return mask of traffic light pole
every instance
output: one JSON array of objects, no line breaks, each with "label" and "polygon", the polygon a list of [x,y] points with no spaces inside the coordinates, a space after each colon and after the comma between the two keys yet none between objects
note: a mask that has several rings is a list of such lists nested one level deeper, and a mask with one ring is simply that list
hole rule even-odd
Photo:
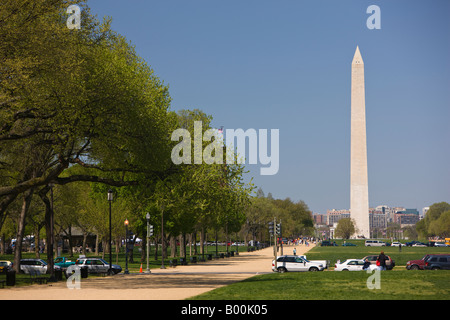
[{"label": "traffic light pole", "polygon": [[275,270],[277,270],[277,250],[278,252],[277,246],[277,242],[276,225],[276,218],[274,218],[274,223],[273,221],[274,227],[274,262]]},{"label": "traffic light pole", "polygon": [[279,234],[281,241],[280,245],[281,251],[281,255],[283,255],[283,245],[282,230],[282,225],[281,220],[280,218],[279,230]]}]

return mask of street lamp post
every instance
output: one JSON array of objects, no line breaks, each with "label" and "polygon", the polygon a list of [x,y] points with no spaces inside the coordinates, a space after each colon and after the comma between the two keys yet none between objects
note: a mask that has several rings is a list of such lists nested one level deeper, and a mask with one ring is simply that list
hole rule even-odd
[{"label": "street lamp post", "polygon": [[107,199],[109,203],[109,252],[109,267],[108,274],[111,275],[113,274],[112,269],[112,225],[111,204],[113,200],[113,193],[111,189],[109,189]]},{"label": "street lamp post", "polygon": [[164,204],[160,206],[162,211],[161,216],[161,236],[162,250],[161,254],[162,260],[162,264],[160,269],[166,269],[164,265],[164,247],[165,249],[164,242],[164,211],[165,207]]},{"label": "street lamp post", "polygon": [[126,219],[124,223],[125,224],[126,232],[125,244],[126,248],[126,264],[124,274],[129,274],[128,265],[128,227],[129,221]]},{"label": "street lamp post", "polygon": [[147,226],[147,266],[146,273],[151,273],[150,269],[149,268],[149,262],[150,240],[150,214],[148,213],[146,214]]}]

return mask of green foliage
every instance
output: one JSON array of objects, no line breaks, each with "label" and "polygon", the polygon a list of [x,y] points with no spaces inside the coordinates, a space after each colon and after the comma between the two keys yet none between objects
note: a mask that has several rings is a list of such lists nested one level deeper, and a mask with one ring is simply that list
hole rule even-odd
[{"label": "green foliage", "polygon": [[303,201],[299,201],[295,203],[289,198],[283,200],[279,199],[273,199],[268,193],[268,197],[265,197],[263,192],[260,188],[256,197],[251,198],[251,204],[247,210],[247,218],[250,223],[250,228],[255,229],[251,232],[255,232],[263,226],[263,230],[267,232],[267,223],[275,218],[282,223],[282,227],[283,237],[296,237],[300,235],[310,235],[313,231],[313,226],[312,213]]},{"label": "green foliage", "polygon": [[[252,200],[253,183],[244,181],[245,167],[240,164],[209,164],[173,165],[170,153],[177,142],[171,141],[171,133],[177,128],[186,128],[193,137],[194,121],[201,121],[203,133],[211,126],[212,117],[197,109],[176,112],[170,111],[170,99],[168,87],[157,77],[152,69],[136,52],[135,48],[122,36],[111,29],[111,20],[98,21],[84,1],[42,0],[5,0],[0,3],[0,58],[2,62],[0,76],[0,213],[0,229],[8,214],[17,222],[21,195],[28,191],[34,194],[28,220],[19,221],[19,225],[31,223],[39,228],[42,223],[43,210],[48,227],[50,214],[49,185],[54,183],[56,224],[62,231],[73,225],[104,238],[109,233],[107,192],[110,188],[114,191],[113,214],[113,236],[119,236],[123,230],[123,219],[128,218],[132,231],[141,236],[145,234],[145,214],[149,212],[156,231],[160,228],[162,208],[164,204],[165,231],[171,235],[222,230],[229,234],[239,232],[247,220],[263,222],[275,216],[283,220],[285,234],[298,234],[313,228],[310,212],[303,202],[293,203],[289,200],[274,200],[270,197]],[[82,7],[81,30],[71,30],[66,27],[67,8],[71,3]],[[211,142],[203,141],[203,148]],[[224,161],[228,153],[224,147]]]},{"label": "green foliage", "polygon": [[347,239],[349,239],[355,232],[355,227],[353,221],[349,218],[342,218],[344,219],[340,219],[337,225],[336,230],[336,236],[340,238]]},{"label": "green foliage", "polygon": [[444,238],[450,236],[450,217],[449,219],[450,211],[450,204],[446,202],[439,202],[441,203],[436,203],[430,206],[430,208],[426,214],[425,218],[420,221],[416,224],[416,228],[419,233],[424,237],[433,236],[438,236]]}]

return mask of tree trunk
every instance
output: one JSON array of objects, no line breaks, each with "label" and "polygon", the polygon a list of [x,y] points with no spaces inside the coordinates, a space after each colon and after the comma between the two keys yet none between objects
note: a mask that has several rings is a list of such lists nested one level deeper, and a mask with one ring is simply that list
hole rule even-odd
[{"label": "tree trunk", "polygon": [[[0,254],[3,255],[5,254],[5,244],[6,246],[5,238],[6,236],[4,232],[1,237],[0,246]],[[0,225],[0,229],[1,231],[1,227]]]},{"label": "tree trunk", "polygon": [[72,229],[72,227],[70,224],[69,229],[68,239],[69,253],[69,257],[73,258],[73,244],[72,231],[71,233]]},{"label": "tree trunk", "polygon": [[158,259],[158,245],[159,245],[156,236],[155,239],[155,253],[154,258],[156,262]]},{"label": "tree trunk", "polygon": [[20,264],[22,249],[22,244],[24,233],[25,227],[25,223],[26,215],[30,205],[33,193],[33,188],[24,193],[23,198],[22,206],[18,223],[18,228],[14,256],[14,269],[18,274],[20,270]]},{"label": "tree trunk", "polygon": [[206,253],[205,250],[204,246],[205,238],[205,233],[204,228],[202,228],[200,234],[200,254],[204,255]]},{"label": "tree trunk", "polygon": [[118,260],[120,248],[119,244],[121,241],[120,237],[119,239],[118,237],[116,240],[117,245],[115,246],[116,258],[116,264],[119,264]]},{"label": "tree trunk", "polygon": [[107,245],[105,240],[103,238],[102,240],[102,259],[106,259],[105,258],[106,245]]},{"label": "tree trunk", "polygon": [[35,229],[34,233],[35,237],[34,240],[35,246],[34,250],[35,254],[35,257],[39,259],[40,257],[39,247],[40,237],[40,228],[39,223],[36,223],[35,225]]},{"label": "tree trunk", "polygon": [[196,243],[197,236],[197,232],[195,232],[192,234],[192,238],[194,249],[194,255],[198,255],[198,249]]},{"label": "tree trunk", "polygon": [[186,238],[184,233],[183,233],[179,235],[180,249],[180,257],[182,257],[186,258],[186,243],[185,238]]},{"label": "tree trunk", "polygon": [[95,255],[98,256],[99,252],[99,237],[97,233],[96,235],[95,250]]},{"label": "tree trunk", "polygon": [[177,253],[177,250],[176,237],[172,236],[170,236],[170,243],[171,253],[170,257],[175,258]]}]

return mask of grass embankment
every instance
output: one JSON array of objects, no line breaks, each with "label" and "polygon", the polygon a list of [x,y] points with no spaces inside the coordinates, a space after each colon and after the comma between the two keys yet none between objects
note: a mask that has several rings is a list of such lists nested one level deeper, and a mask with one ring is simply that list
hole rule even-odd
[{"label": "grass embankment", "polygon": [[[450,253],[450,248],[438,248],[402,247],[401,253],[398,247],[365,247],[362,241],[352,241],[357,247],[315,247],[305,255],[310,259],[331,260],[331,269],[323,272],[289,272],[282,274],[276,273],[256,276],[248,279],[225,287],[219,288],[192,298],[199,300],[291,300],[310,299],[347,300],[351,299],[374,300],[384,299],[389,300],[408,300],[412,299],[429,300],[450,300],[450,270],[431,271],[427,270],[410,271],[405,269],[406,261],[421,258],[427,253]],[[366,282],[373,283],[369,278],[373,275],[363,271],[357,272],[336,272],[332,270],[337,259],[344,260],[350,258],[360,258],[372,254],[378,254],[382,250],[396,261],[396,268],[391,271],[384,271],[380,273],[380,289],[369,289]]]}]

